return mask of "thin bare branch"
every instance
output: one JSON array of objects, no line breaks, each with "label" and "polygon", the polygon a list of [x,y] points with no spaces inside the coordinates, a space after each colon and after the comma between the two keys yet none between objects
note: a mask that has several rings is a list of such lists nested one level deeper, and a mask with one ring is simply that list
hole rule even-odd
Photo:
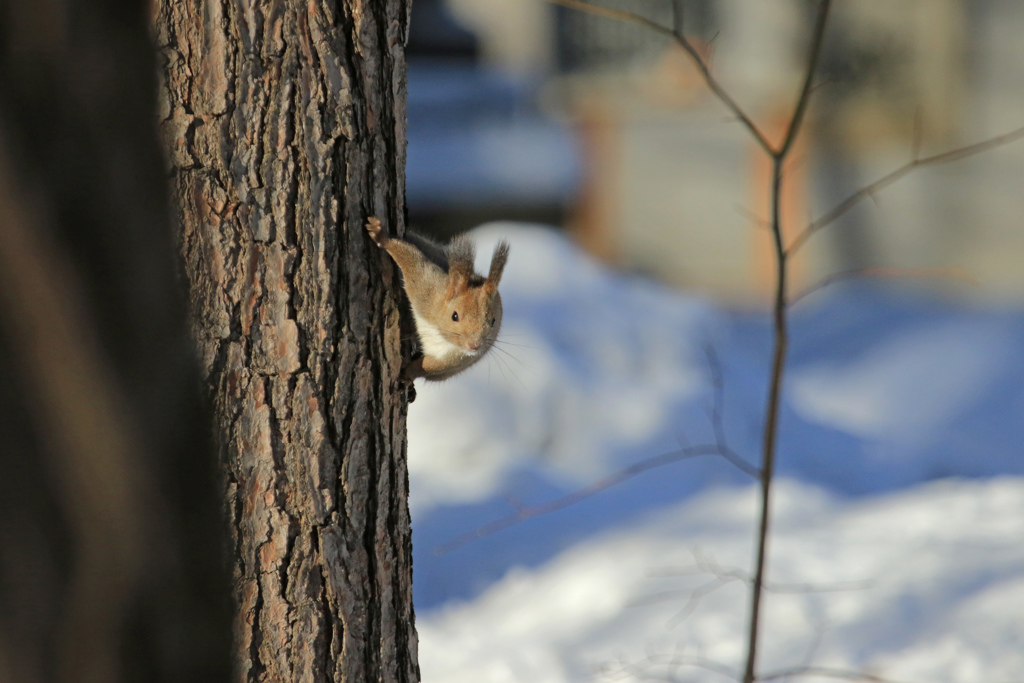
[{"label": "thin bare branch", "polygon": [[1024,138],[1024,126],[1004,134],[976,143],[927,157],[915,158],[868,185],[859,189],[820,217],[808,224],[787,249],[787,254],[793,254],[803,246],[811,236],[832,223],[862,201],[901,179],[917,168],[955,162],[1011,143]]},{"label": "thin bare branch", "polygon": [[789,678],[808,677],[829,678],[838,680],[859,681],[867,681],[871,683],[905,683],[898,680],[864,671],[822,666],[809,665],[782,669],[759,676],[755,680],[759,683]]},{"label": "thin bare branch", "polygon": [[759,217],[752,211],[741,205],[737,204],[732,208],[738,213],[750,222],[755,228],[769,232],[771,228],[770,222]]},{"label": "thin bare branch", "polygon": [[[704,348],[707,361],[713,389],[713,405],[711,415],[711,420],[717,445],[722,449],[723,453],[733,453],[728,445],[724,424],[724,381],[720,362],[713,346],[707,344]],[[751,465],[744,460],[739,463],[733,461],[732,457],[724,456],[736,466],[752,476],[756,476],[760,473]]]},{"label": "thin bare branch", "polygon": [[729,584],[740,580],[739,577],[716,577],[715,579],[691,591],[686,602],[682,608],[670,618],[666,625],[670,628],[674,628],[689,617],[697,608],[703,598],[723,587]]},{"label": "thin bare branch", "polygon": [[[708,63],[685,35],[680,31],[676,31],[635,13],[604,7],[580,0],[546,0],[551,3],[595,15],[644,26],[661,35],[671,38],[690,58],[700,73],[707,86],[717,98],[750,133],[762,149],[771,156],[777,153],[760,128],[722,86],[712,74]],[[681,9],[676,9],[677,17],[681,17]],[[681,19],[677,19],[676,24],[681,29]]]},{"label": "thin bare branch", "polygon": [[[802,666],[773,672],[757,678],[757,682],[778,680],[788,677],[805,677],[809,676],[842,680],[859,681],[867,681],[873,683],[905,683],[904,681],[862,671],[844,669],[819,666]],[[1005,681],[1000,683],[1022,683],[1020,679],[1009,681]]]},{"label": "thin bare branch", "polygon": [[681,609],[668,620],[667,627],[673,628],[692,614],[696,609],[703,598],[731,583],[738,581],[749,584],[751,579],[749,573],[737,568],[723,568],[713,559],[706,558],[698,549],[694,549],[695,571],[692,575],[712,576],[710,580],[694,588],[662,591],[644,596],[631,602],[631,606],[641,606],[684,597],[686,601]]},{"label": "thin bare branch", "polygon": [[812,594],[844,592],[866,590],[874,586],[876,581],[870,580],[836,582],[827,584],[801,583],[766,583],[765,590],[778,594]]},{"label": "thin bare branch", "polygon": [[548,0],[548,2],[587,13],[612,19],[643,26],[655,32],[670,38],[676,38],[672,30],[654,21],[635,13],[606,7],[579,0]]},{"label": "thin bare branch", "polygon": [[[667,622],[667,627],[673,628],[693,614],[698,608],[703,599],[721,588],[736,582],[750,585],[754,582],[750,572],[736,567],[724,567],[712,557],[707,557],[698,549],[693,549],[694,565],[669,572],[663,571],[655,575],[662,578],[705,575],[713,578],[693,588],[663,590],[631,601],[630,607],[644,606],[682,598],[686,600],[682,606]],[[765,583],[763,589],[767,592],[778,594],[808,594],[864,590],[874,585],[874,581],[866,580],[817,584],[808,582],[796,583]],[[810,666],[823,634],[819,630],[802,666]]]},{"label": "thin bare branch", "polygon": [[958,268],[901,268],[879,267],[864,267],[839,272],[826,277],[806,289],[788,301],[788,306],[792,306],[810,295],[838,282],[859,278],[873,278],[886,279],[905,278],[952,279],[971,284],[978,285],[977,280],[964,271]]},{"label": "thin bare branch", "polygon": [[[739,580],[749,584],[753,581],[750,572],[737,567],[721,565],[714,557],[708,557],[696,547],[692,552],[695,564],[671,570],[665,569],[653,574],[654,578],[663,578],[708,575],[724,581]],[[778,582],[765,582],[763,587],[766,591],[779,594],[809,594],[863,590],[874,585],[874,580],[858,580],[827,583],[797,582],[782,583]],[[654,602],[664,598],[689,594],[691,590],[670,590],[647,596],[638,603]]]},{"label": "thin bare branch", "polygon": [[459,536],[435,548],[434,554],[443,555],[479,539],[492,535],[524,521],[569,507],[647,471],[697,457],[716,455],[722,457],[740,470],[753,477],[758,477],[758,470],[737,454],[725,447],[715,444],[707,444],[678,449],[647,458],[572,493],[541,504],[521,507],[514,513],[498,519]]},{"label": "thin bare branch", "polygon": [[810,100],[813,83],[820,57],[830,8],[831,0],[820,0],[819,7],[814,27],[812,31],[812,39],[805,77],[798,100],[784,139],[774,156],[780,159],[786,156],[792,147],[800,131]]},{"label": "thin bare branch", "polygon": [[828,78],[817,81],[814,85],[811,90],[812,95],[819,90],[831,85],[835,85],[839,83],[839,81],[835,79]]},{"label": "thin bare branch", "polygon": [[676,675],[670,672],[662,673],[654,672],[655,668],[665,668],[675,670],[685,667],[697,668],[718,674],[732,680],[738,680],[736,671],[731,667],[706,657],[673,653],[660,655],[654,654],[639,662],[630,662],[622,661],[617,664],[618,671],[613,671],[611,666],[605,666],[602,671],[605,675],[620,673],[636,680],[647,681],[660,681],[664,683],[677,683],[681,679]]},{"label": "thin bare branch", "polygon": [[712,92],[732,113],[747,129],[761,148],[770,155],[776,154],[766,136],[760,128],[724,88],[712,74],[709,63],[701,55],[683,31],[683,2],[678,1],[673,3],[675,29],[670,32],[676,42],[690,58],[700,73],[707,86]]},{"label": "thin bare branch", "polygon": [[772,681],[790,677],[811,676],[853,681],[868,681],[874,683],[900,683],[892,679],[862,671],[816,666],[800,666],[776,671],[757,677],[756,681],[761,682]]},{"label": "thin bare branch", "polygon": [[777,447],[783,380],[785,372],[789,338],[787,311],[787,294],[788,260],[782,231],[781,214],[782,183],[785,163],[795,141],[807,108],[824,38],[831,0],[820,0],[811,39],[806,74],[785,138],[777,153],[772,155],[771,222],[776,269],[776,279],[772,313],[773,327],[773,345],[768,396],[766,402],[760,473],[761,495],[754,575],[751,591],[746,658],[742,683],[753,683],[756,679],[756,662],[759,643],[760,616],[765,579],[767,548],[770,524],[770,503]]},{"label": "thin bare branch", "polygon": [[435,548],[434,553],[441,556],[481,538],[492,535],[526,520],[560,510],[580,502],[614,486],[651,470],[692,458],[715,455],[720,456],[742,472],[756,479],[761,476],[758,469],[729,447],[724,427],[724,384],[720,363],[712,345],[704,346],[714,397],[710,416],[717,443],[689,446],[684,439],[680,438],[680,448],[641,460],[588,486],[559,498],[533,506],[513,505],[516,512],[488,523],[455,538]]},{"label": "thin bare branch", "polygon": [[[814,615],[808,615],[810,619],[816,622],[817,627],[814,630],[811,642],[808,645],[801,663],[798,667],[803,667],[812,666],[814,661],[821,646],[824,641],[826,626],[824,619],[820,614],[816,620]],[[788,683],[792,680],[793,676],[786,676],[781,679],[784,683]]]},{"label": "thin bare branch", "polygon": [[[629,602],[628,607],[641,607],[664,602],[681,598],[686,598],[687,602],[684,606],[684,611],[691,611],[691,604],[722,586],[737,581],[743,580],[740,576],[723,578],[715,577],[704,583],[694,588],[680,589],[672,589],[644,595]],[[692,607],[696,607],[695,603]]]},{"label": "thin bare branch", "polygon": [[[804,292],[790,303],[787,298],[788,257],[794,253],[815,233],[830,224],[863,199],[870,197],[918,167],[950,162],[977,154],[1024,137],[1024,128],[972,145],[929,157],[919,158],[920,126],[916,123],[912,145],[912,161],[853,194],[819,219],[810,222],[788,248],[783,241],[780,205],[785,163],[798,138],[810,101],[828,19],[831,0],[819,0],[818,11],[812,32],[805,76],[782,141],[776,149],[759,127],[712,75],[707,61],[684,34],[683,0],[673,0],[673,23],[670,29],[637,14],[598,6],[582,0],[548,0],[553,3],[598,15],[646,26],[657,33],[673,38],[693,62],[710,90],[745,127],[757,143],[772,158],[771,227],[777,269],[773,314],[774,339],[763,435],[762,462],[759,470],[748,464],[744,471],[756,471],[761,484],[761,503],[755,565],[751,589],[748,647],[742,681],[748,683],[802,676],[811,676],[889,683],[893,681],[870,673],[829,667],[799,666],[761,676],[756,676],[756,658],[759,641],[759,619],[763,590],[770,590],[765,580],[766,551],[770,522],[770,504],[783,380],[788,346],[788,305],[838,279],[854,276],[853,272],[837,274]],[[533,516],[566,506],[643,471],[696,454],[731,454],[724,442],[720,405],[717,399],[711,413],[718,444],[681,450],[646,460],[577,493],[535,508]],[[729,573],[692,591],[684,612],[699,598],[723,584],[739,578],[737,573]],[[464,543],[522,520],[528,509],[484,527],[465,538]],[[706,668],[736,679],[730,669],[717,665]],[[677,677],[671,671],[657,680],[675,681]],[[677,668],[684,660],[676,658],[669,663]],[[639,672],[648,680],[655,680],[647,671]]]}]

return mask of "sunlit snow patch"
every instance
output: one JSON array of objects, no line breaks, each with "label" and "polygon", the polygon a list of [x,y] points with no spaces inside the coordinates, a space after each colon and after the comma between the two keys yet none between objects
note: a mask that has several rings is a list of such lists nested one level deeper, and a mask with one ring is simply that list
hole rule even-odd
[{"label": "sunlit snow patch", "polygon": [[[1024,668],[1024,510],[1024,478],[1005,478],[982,482],[949,481],[924,485],[888,496],[845,502],[819,489],[788,480],[778,483],[763,634],[759,660],[762,673],[807,663],[839,669],[867,671],[893,680],[944,683],[1015,680]],[[718,674],[685,664],[707,659],[737,670],[743,659],[748,593],[743,580],[724,580],[722,586],[691,602],[693,592],[749,568],[754,530],[755,488],[714,490],[658,514],[630,529],[609,531],[569,549],[539,568],[514,570],[472,602],[455,603],[417,617],[424,681],[512,683],[570,683],[599,680],[671,680],[713,683],[724,679]],[[634,667],[632,676],[621,677],[623,666]]]},{"label": "sunlit snow patch", "polygon": [[717,317],[707,306],[646,281],[620,275],[594,263],[563,236],[549,228],[495,222],[472,232],[479,254],[478,270],[485,269],[495,242],[502,237],[511,243],[511,256],[500,286],[505,312],[499,343],[485,360],[453,380],[440,384],[421,384],[409,417],[410,475],[414,479],[412,503],[420,511],[441,503],[481,501],[494,493],[504,475],[514,464],[544,460],[554,474],[574,483],[588,481],[608,470],[610,453],[664,431],[683,403],[703,387],[705,370],[701,346],[706,330],[715,326]]}]

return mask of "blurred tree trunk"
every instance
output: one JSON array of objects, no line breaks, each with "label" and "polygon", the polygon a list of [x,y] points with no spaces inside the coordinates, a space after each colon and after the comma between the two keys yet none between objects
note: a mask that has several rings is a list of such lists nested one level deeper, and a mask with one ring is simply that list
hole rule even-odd
[{"label": "blurred tree trunk", "polygon": [[201,406],[198,373],[179,288],[174,241],[168,222],[166,177],[154,125],[155,68],[146,3],[120,0],[16,2],[0,0],[0,679],[3,683],[148,681],[185,683],[226,680],[230,672],[230,603],[224,571],[214,451],[209,439],[209,417]]},{"label": "blurred tree trunk", "polygon": [[294,0],[240,2],[156,0],[156,40],[163,59],[160,119],[173,177],[173,194],[190,291],[194,331],[215,409],[227,510],[234,533],[233,578],[237,604],[235,655],[238,681],[418,681],[411,583],[411,550],[405,437],[407,404],[398,382],[401,354],[396,275],[367,237],[363,223],[373,214],[401,233],[404,213],[406,0],[301,2]]}]

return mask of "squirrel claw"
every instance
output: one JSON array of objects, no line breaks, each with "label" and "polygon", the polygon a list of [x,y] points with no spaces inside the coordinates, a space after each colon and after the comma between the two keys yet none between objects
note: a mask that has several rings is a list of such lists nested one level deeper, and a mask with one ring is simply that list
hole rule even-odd
[{"label": "squirrel claw", "polygon": [[379,218],[375,217],[370,217],[366,224],[366,228],[371,238],[378,247],[383,247],[387,237]]}]

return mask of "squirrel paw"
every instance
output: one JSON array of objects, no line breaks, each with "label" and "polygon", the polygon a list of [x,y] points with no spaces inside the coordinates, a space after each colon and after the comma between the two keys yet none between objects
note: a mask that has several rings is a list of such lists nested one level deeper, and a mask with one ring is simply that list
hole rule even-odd
[{"label": "squirrel paw", "polygon": [[366,228],[371,238],[376,243],[378,247],[383,247],[388,239],[387,234],[383,227],[379,218],[375,217],[370,217],[366,225]]}]

